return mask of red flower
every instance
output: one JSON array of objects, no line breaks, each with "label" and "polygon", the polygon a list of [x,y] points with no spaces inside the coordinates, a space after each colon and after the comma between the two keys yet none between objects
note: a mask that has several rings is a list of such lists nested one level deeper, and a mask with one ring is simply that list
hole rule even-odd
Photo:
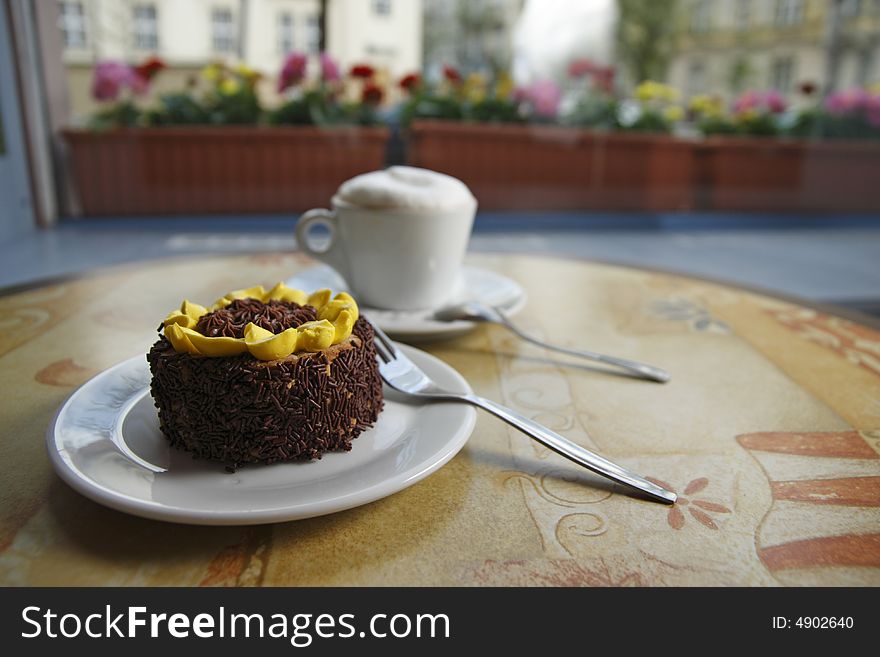
[{"label": "red flower", "polygon": [[384,92],[382,88],[373,82],[367,82],[364,86],[362,91],[361,98],[361,103],[372,105],[379,105],[382,101],[384,96]]},{"label": "red flower", "polygon": [[402,78],[399,83],[400,87],[408,92],[412,93],[417,88],[421,85],[421,76],[417,73],[411,73]]},{"label": "red flower", "polygon": [[374,68],[368,65],[364,64],[359,64],[353,66],[350,72],[350,76],[357,78],[370,79],[374,76],[375,72]]},{"label": "red flower", "polygon": [[611,93],[614,87],[615,73],[615,68],[608,66],[610,67],[597,67],[593,72],[593,81],[597,88],[606,93]]},{"label": "red flower", "polygon": [[154,56],[155,57],[151,57],[141,64],[133,69],[135,74],[145,80],[150,80],[159,72],[167,67],[165,63],[159,58]]},{"label": "red flower", "polygon": [[569,77],[577,79],[593,74],[598,70],[596,66],[590,59],[584,58],[581,58],[570,61],[568,68],[568,73]]},{"label": "red flower", "polygon": [[443,67],[443,74],[446,79],[450,82],[454,84],[458,84],[462,81],[461,75],[458,70],[453,67],[447,65]]}]

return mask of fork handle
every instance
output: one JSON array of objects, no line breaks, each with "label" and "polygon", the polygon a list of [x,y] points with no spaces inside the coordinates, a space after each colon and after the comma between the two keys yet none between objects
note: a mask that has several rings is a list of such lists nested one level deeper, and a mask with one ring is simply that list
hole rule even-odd
[{"label": "fork handle", "polygon": [[465,400],[491,413],[557,453],[590,470],[620,483],[638,489],[655,500],[670,504],[676,501],[676,494],[657,485],[576,444],[538,423],[514,411],[491,400],[474,395],[462,395]]},{"label": "fork handle", "polygon": [[671,378],[668,372],[660,368],[650,365],[586,350],[580,350],[569,348],[543,341],[527,333],[514,324],[501,312],[495,309],[503,325],[521,338],[527,341],[547,349],[611,365],[625,369],[642,378],[665,384]]}]

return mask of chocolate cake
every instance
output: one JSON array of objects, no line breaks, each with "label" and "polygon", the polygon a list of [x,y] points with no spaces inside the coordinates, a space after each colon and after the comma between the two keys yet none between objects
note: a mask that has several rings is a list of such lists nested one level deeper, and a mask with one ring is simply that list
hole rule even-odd
[{"label": "chocolate cake", "polygon": [[247,463],[318,459],[328,451],[351,449],[352,440],[376,421],[383,405],[382,385],[377,366],[371,324],[358,316],[355,301],[342,293],[332,300],[326,289],[310,296],[279,285],[268,293],[259,288],[230,293],[209,309],[187,302],[159,327],[163,334],[147,355],[152,375],[151,390],[159,415],[161,430],[173,446],[192,453],[196,457],[222,462],[231,470]]}]

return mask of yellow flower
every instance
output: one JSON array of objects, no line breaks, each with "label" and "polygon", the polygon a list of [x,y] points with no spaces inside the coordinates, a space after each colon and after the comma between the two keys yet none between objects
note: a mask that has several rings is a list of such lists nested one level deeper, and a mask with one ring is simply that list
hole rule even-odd
[{"label": "yellow flower", "polygon": [[649,101],[654,98],[656,85],[653,81],[647,80],[638,85],[635,91],[635,95],[638,100],[645,101]]},{"label": "yellow flower", "polygon": [[495,97],[502,100],[509,98],[513,91],[515,86],[512,77],[506,72],[502,72],[498,77],[495,87]]},{"label": "yellow flower", "polygon": [[663,113],[665,119],[670,122],[676,122],[681,121],[684,117],[684,110],[680,106],[674,105],[666,108]]},{"label": "yellow flower", "polygon": [[678,92],[673,87],[650,80],[647,80],[638,85],[635,91],[635,95],[637,99],[643,102],[648,102],[654,100],[670,102],[675,102],[678,98]]},{"label": "yellow flower", "polygon": [[246,78],[255,77],[259,74],[245,64],[238,64],[234,70],[236,74],[242,77]]},{"label": "yellow flower", "polygon": [[723,105],[721,100],[718,96],[704,95],[697,95],[691,99],[689,106],[692,111],[703,116],[710,117],[720,117],[723,113]]},{"label": "yellow flower", "polygon": [[220,64],[214,63],[203,68],[200,75],[206,80],[210,82],[217,82],[222,76],[224,67]]},{"label": "yellow flower", "polygon": [[240,91],[241,87],[241,83],[237,80],[233,78],[226,78],[220,83],[219,88],[220,92],[225,95],[232,95]]},{"label": "yellow flower", "polygon": [[483,100],[486,95],[486,87],[487,83],[485,77],[478,73],[472,73],[467,76],[463,86],[463,93],[468,100],[475,103]]}]

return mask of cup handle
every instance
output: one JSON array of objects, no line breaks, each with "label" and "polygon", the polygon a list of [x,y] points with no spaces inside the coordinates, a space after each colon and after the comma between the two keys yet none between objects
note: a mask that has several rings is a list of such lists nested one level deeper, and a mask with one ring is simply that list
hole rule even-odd
[{"label": "cup handle", "polygon": [[[348,272],[341,242],[338,238],[337,220],[335,211],[320,208],[309,210],[299,218],[295,230],[296,238],[300,249],[312,257],[331,266],[348,281]],[[310,241],[308,233],[311,226],[324,224],[330,232],[329,241],[325,248],[316,249]]]}]

